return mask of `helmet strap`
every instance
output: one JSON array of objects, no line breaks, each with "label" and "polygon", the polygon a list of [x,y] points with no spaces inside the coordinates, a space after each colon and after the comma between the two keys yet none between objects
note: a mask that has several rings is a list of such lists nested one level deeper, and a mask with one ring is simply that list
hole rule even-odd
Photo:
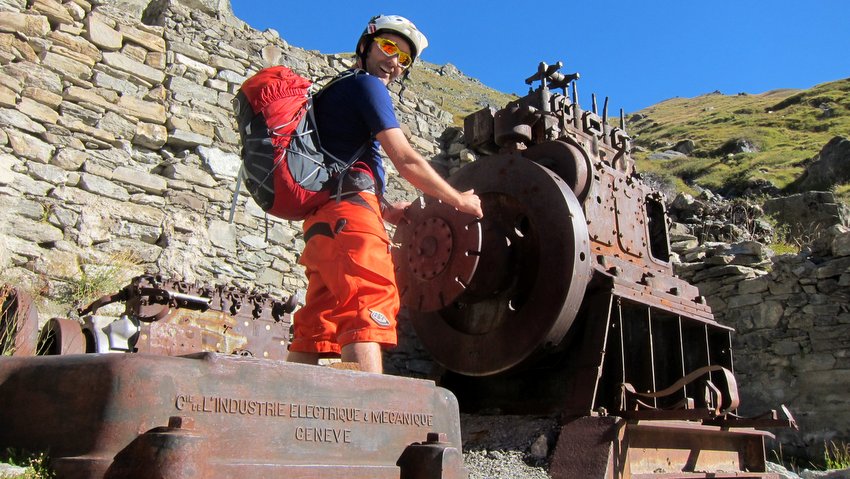
[{"label": "helmet strap", "polygon": [[366,62],[369,51],[373,42],[374,35],[364,35],[358,43],[357,49],[361,47],[359,46],[362,45],[362,50],[355,52],[356,57],[360,60],[361,68],[366,69]]}]

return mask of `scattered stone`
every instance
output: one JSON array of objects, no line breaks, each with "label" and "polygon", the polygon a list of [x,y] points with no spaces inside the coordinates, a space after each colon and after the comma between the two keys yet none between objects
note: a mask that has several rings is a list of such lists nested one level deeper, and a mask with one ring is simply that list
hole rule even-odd
[{"label": "scattered stone", "polygon": [[48,18],[42,15],[37,15],[15,12],[4,11],[0,18],[0,32],[5,32],[17,34],[19,33],[28,37],[32,37],[39,38],[45,36],[50,30],[50,26]]},{"label": "scattered stone", "polygon": [[742,153],[748,153],[761,151],[759,149],[752,140],[744,138],[734,138],[727,141],[719,148],[713,152],[713,156],[721,156],[732,155]]},{"label": "scattered stone", "polygon": [[836,136],[829,141],[811,163],[807,166],[803,175],[792,185],[793,191],[825,191],[837,184],[841,184],[850,180],[850,138]]},{"label": "scattered stone", "polygon": [[691,155],[695,148],[695,141],[688,139],[677,142],[673,149],[675,151],[681,153],[685,155]]},{"label": "scattered stone", "polygon": [[14,466],[10,464],[0,463],[0,479],[11,479],[24,476],[27,471],[27,468],[18,466]]}]

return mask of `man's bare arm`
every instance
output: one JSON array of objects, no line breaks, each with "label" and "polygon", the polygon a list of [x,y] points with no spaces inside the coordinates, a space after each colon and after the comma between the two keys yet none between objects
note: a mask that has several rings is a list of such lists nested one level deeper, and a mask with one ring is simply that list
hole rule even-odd
[{"label": "man's bare arm", "polygon": [[392,128],[377,133],[377,139],[402,177],[409,181],[412,185],[425,193],[453,206],[460,211],[474,215],[479,218],[483,216],[480,199],[472,189],[461,193],[447,183],[430,165],[426,160],[413,149],[402,132],[400,128]]}]

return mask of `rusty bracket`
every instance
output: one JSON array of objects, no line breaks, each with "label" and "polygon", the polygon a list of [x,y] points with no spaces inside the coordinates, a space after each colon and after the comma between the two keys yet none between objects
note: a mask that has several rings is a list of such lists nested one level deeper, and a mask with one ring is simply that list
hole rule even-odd
[{"label": "rusty bracket", "polygon": [[[297,305],[296,296],[290,296],[284,301],[271,300],[270,296],[265,293],[250,292],[232,287],[199,285],[170,279],[165,279],[158,275],[143,275],[135,278],[129,284],[116,293],[99,298],[84,308],[78,310],[79,315],[93,314],[101,307],[119,301],[127,301],[127,308],[133,310],[134,316],[145,322],[160,320],[167,315],[170,309],[179,308],[202,311],[210,309],[236,315],[246,304],[251,306],[250,315],[256,319],[268,314],[278,321],[286,314],[292,313]],[[263,311],[270,305],[270,312]]]},{"label": "rusty bracket", "polygon": [[[740,402],[737,387],[733,372],[723,366],[707,366],[698,369],[683,377],[667,388],[656,392],[640,393],[629,383],[621,383],[621,391],[620,408],[624,417],[639,419],[643,416],[651,416],[657,418],[662,410],[649,404],[641,399],[657,399],[667,397],[679,392],[688,385],[713,372],[718,372],[723,376],[726,386],[724,391],[717,387],[711,379],[705,380],[704,385],[705,403],[713,405],[711,409],[704,411],[706,419],[723,416],[736,409]],[[669,412],[694,409],[694,399],[686,398],[674,406],[663,411]],[[648,415],[641,414],[643,410],[651,411]],[[692,414],[688,412],[687,416],[693,420]],[[699,414],[697,417],[704,418]]]},{"label": "rusty bracket", "polygon": [[795,430],[800,430],[795,419],[789,409],[784,404],[779,407],[782,413],[782,418],[777,410],[771,410],[759,415],[747,417],[737,415],[729,413],[723,417],[716,418],[709,420],[703,422],[708,425],[715,425],[723,427],[743,427],[766,428],[791,428]]}]

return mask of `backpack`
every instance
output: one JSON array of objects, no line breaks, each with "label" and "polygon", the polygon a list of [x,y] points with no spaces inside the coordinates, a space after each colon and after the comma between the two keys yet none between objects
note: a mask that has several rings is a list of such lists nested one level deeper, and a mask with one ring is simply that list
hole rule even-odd
[{"label": "backpack", "polygon": [[308,214],[332,199],[332,184],[341,184],[340,179],[371,145],[369,140],[348,161],[342,160],[330,154],[321,147],[313,109],[313,101],[322,91],[342,79],[357,74],[357,70],[348,71],[338,76],[314,95],[311,91],[312,83],[283,66],[275,66],[261,70],[243,83],[233,102],[242,144],[241,156],[242,161],[229,217],[232,222],[240,186],[243,181],[253,200],[268,214],[289,220],[303,220]]}]

